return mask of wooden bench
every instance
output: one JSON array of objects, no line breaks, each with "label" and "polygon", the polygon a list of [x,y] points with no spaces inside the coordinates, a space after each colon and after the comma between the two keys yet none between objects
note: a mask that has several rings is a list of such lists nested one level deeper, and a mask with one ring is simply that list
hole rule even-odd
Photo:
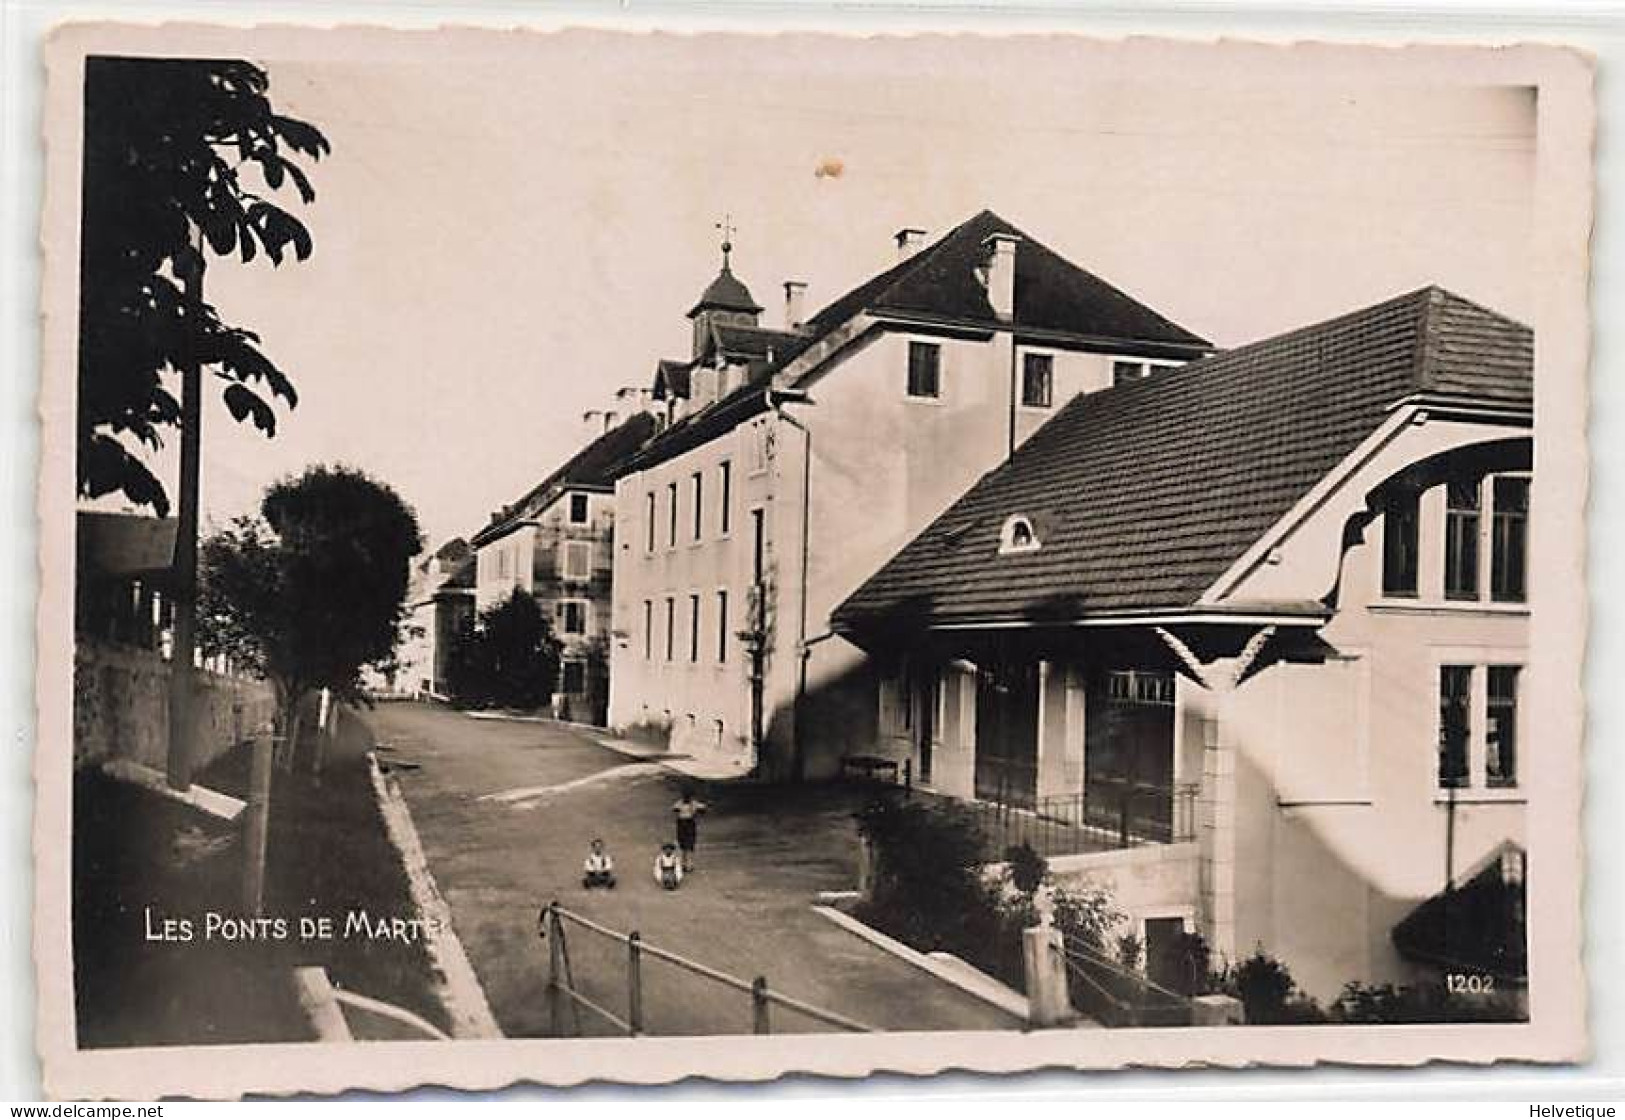
[{"label": "wooden bench", "polygon": [[898,781],[899,762],[894,759],[871,755],[847,755],[842,758],[842,776],[857,776],[873,781],[884,775],[894,784]]}]

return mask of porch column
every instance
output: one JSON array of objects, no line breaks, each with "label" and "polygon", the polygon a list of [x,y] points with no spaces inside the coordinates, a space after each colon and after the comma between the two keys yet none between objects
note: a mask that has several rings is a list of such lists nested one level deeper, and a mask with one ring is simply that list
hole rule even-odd
[{"label": "porch column", "polygon": [[[1236,837],[1235,833],[1236,759],[1233,721],[1227,717],[1233,690],[1223,686],[1216,690],[1203,690],[1193,699],[1193,706],[1200,705],[1199,723],[1203,750],[1197,813],[1199,856],[1199,918],[1204,936],[1214,954],[1227,960],[1236,960],[1235,883]],[[1224,666],[1220,663],[1214,677],[1223,675]]]}]

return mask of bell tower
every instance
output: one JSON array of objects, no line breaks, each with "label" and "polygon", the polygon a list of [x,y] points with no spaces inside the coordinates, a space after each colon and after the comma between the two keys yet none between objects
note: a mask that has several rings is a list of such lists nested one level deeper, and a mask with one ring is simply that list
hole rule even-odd
[{"label": "bell tower", "polygon": [[693,358],[698,359],[704,350],[712,324],[758,325],[762,307],[756,303],[749,290],[731,271],[732,235],[736,230],[729,215],[715,225],[722,235],[721,247],[722,262],[720,271],[687,314],[693,324]]}]

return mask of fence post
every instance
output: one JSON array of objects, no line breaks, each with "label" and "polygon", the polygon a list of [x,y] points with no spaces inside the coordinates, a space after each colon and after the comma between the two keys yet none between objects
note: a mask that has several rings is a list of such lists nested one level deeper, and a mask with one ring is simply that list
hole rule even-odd
[{"label": "fence post", "polygon": [[563,988],[564,981],[562,933],[562,923],[557,912],[557,902],[551,902],[544,911],[542,924],[543,936],[549,941],[549,973],[548,990],[549,996],[550,1032],[553,1037],[564,1037],[565,1010],[564,1003],[566,998]]},{"label": "fence post", "polygon": [[768,985],[765,977],[759,976],[752,982],[753,1025],[754,1033],[763,1035],[772,1033],[769,1015]]},{"label": "fence post", "polygon": [[252,739],[248,804],[245,816],[244,910],[250,915],[259,916],[263,911],[273,759],[275,738],[262,727]]},{"label": "fence post", "polygon": [[644,1030],[641,973],[641,934],[634,930],[628,936],[628,1032],[630,1037],[642,1034]]}]

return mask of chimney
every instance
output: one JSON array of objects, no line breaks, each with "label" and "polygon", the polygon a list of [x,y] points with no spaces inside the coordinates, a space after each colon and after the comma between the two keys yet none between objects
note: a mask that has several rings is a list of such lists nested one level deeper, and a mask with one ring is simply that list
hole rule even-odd
[{"label": "chimney", "polygon": [[618,425],[620,418],[618,412],[612,410],[603,412],[603,431],[607,433],[612,430]]},{"label": "chimney", "polygon": [[797,330],[804,324],[804,297],[808,285],[805,281],[787,280],[782,284],[785,295],[785,329],[790,330]]},{"label": "chimney", "polygon": [[898,251],[898,261],[908,259],[924,245],[926,234],[926,230],[910,227],[906,227],[897,231],[894,236]]},{"label": "chimney", "polygon": [[603,414],[601,410],[591,409],[582,413],[582,435],[588,441],[592,440],[603,433]]},{"label": "chimney", "polygon": [[989,235],[982,243],[990,250],[985,281],[988,299],[998,320],[1008,322],[1013,319],[1015,298],[1014,290],[1017,246],[1020,239],[1015,235],[1001,232]]},{"label": "chimney", "polygon": [[688,401],[688,410],[697,411],[714,402],[718,396],[719,371],[708,364],[701,364],[694,367],[690,375],[690,395]]}]

